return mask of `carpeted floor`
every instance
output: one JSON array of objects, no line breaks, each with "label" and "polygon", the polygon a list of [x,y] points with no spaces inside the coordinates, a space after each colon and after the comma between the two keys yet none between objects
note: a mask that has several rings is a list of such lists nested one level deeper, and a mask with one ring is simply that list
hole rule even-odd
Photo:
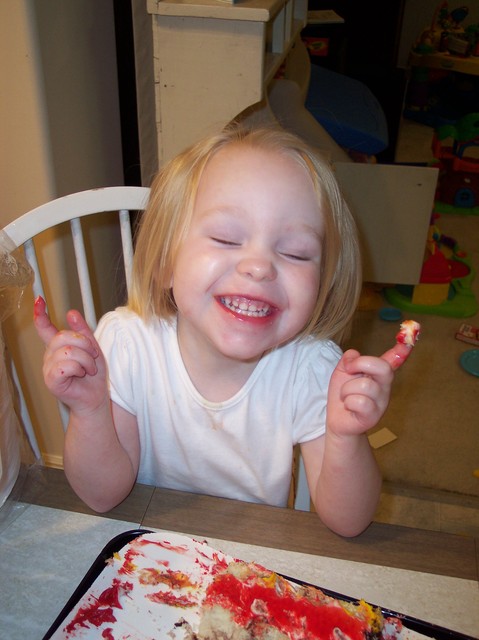
[{"label": "carpeted floor", "polygon": [[[397,373],[389,410],[376,430],[386,427],[397,436],[396,440],[376,450],[377,457],[387,481],[401,484],[474,496],[479,496],[479,478],[472,474],[479,466],[479,378],[464,371],[458,362],[462,353],[475,347],[455,339],[455,332],[464,321],[479,327],[479,313],[466,319],[429,314],[403,312],[403,318],[412,317],[422,324],[422,335],[407,364]],[[391,306],[375,292],[368,308],[357,312],[351,337],[347,346],[353,346],[362,352],[379,355],[393,344],[398,325],[381,320],[377,310],[382,306]],[[479,273],[479,216],[451,215],[443,214],[437,221],[440,232],[457,240],[459,247],[470,255],[474,269]],[[399,161],[420,162],[424,156],[413,156],[414,140],[408,140],[404,147],[405,155]],[[423,136],[418,140],[421,145],[428,140],[428,133],[413,126],[413,135]],[[479,301],[479,274],[473,283],[473,292]]]}]

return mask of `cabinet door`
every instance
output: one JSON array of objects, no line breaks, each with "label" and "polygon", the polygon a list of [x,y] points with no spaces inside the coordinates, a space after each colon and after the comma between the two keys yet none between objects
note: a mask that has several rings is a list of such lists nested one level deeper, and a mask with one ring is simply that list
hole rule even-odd
[{"label": "cabinet door", "polygon": [[165,16],[155,16],[154,38],[156,110],[159,156],[160,165],[184,148],[207,133],[227,124],[246,108],[262,100],[264,53],[263,44],[264,22],[241,21],[191,17]]}]

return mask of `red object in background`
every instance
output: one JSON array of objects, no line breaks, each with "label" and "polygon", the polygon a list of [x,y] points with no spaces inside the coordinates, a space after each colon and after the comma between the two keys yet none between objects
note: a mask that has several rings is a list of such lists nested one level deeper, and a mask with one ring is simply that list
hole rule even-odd
[{"label": "red object in background", "polygon": [[434,284],[450,282],[452,278],[451,273],[451,268],[450,263],[439,249],[436,249],[435,253],[428,257],[426,261],[423,264],[420,279],[420,283]]},{"label": "red object in background", "polygon": [[467,324],[463,323],[455,335],[457,339],[470,344],[479,345],[479,328],[472,325]]},{"label": "red object in background", "polygon": [[309,53],[311,56],[326,57],[329,55],[329,49],[330,39],[327,37],[310,37],[306,36],[302,38],[305,43]]},{"label": "red object in background", "polygon": [[423,265],[420,278],[420,284],[438,284],[451,282],[451,280],[466,277],[470,272],[468,265],[460,261],[446,258],[440,249],[436,248],[435,252],[427,258]]},{"label": "red object in background", "polygon": [[479,173],[456,170],[453,165],[451,159],[442,159],[439,166],[439,174],[437,200],[441,202],[461,208],[471,208],[479,205]]},{"label": "red object in background", "polygon": [[464,263],[457,260],[450,260],[451,274],[452,279],[456,279],[463,278],[469,275],[470,269],[467,264]]}]

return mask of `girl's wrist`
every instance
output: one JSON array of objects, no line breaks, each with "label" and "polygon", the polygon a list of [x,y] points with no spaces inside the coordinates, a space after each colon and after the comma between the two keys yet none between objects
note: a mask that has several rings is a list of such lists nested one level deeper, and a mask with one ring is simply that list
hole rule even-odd
[{"label": "girl's wrist", "polygon": [[333,428],[328,428],[327,426],[325,436],[325,443],[327,447],[341,449],[341,450],[350,449],[355,449],[358,447],[362,447],[365,439],[367,442],[367,434],[362,432],[360,433],[343,432],[345,433],[338,432]]},{"label": "girl's wrist", "polygon": [[111,415],[111,405],[109,396],[107,395],[93,405],[83,406],[79,405],[70,407],[70,422],[73,420],[82,422],[87,421],[94,421],[100,417],[104,419],[105,414]]}]

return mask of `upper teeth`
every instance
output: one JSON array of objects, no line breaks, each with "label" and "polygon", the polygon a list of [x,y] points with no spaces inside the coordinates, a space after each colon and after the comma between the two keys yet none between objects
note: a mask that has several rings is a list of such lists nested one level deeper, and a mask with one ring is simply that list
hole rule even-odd
[{"label": "upper teeth", "polygon": [[228,308],[237,313],[249,316],[265,317],[270,311],[270,305],[266,303],[258,301],[250,301],[244,298],[234,298],[227,296],[221,298],[221,302]]}]

